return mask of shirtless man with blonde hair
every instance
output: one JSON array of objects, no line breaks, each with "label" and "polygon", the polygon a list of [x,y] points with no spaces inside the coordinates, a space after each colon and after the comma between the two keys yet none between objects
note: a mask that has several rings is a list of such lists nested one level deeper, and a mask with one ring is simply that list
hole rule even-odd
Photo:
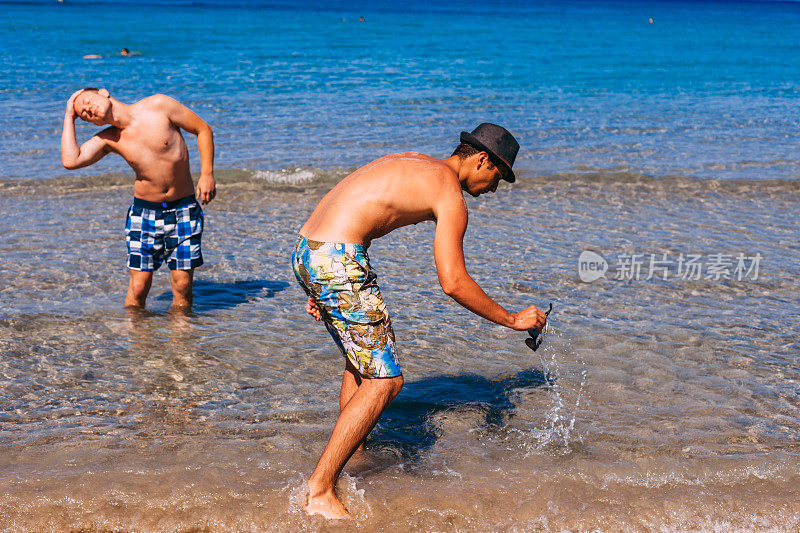
[{"label": "shirtless man with blonde hair", "polygon": [[461,142],[449,159],[437,159],[417,153],[394,154],[379,159],[357,170],[342,180],[321,200],[301,230],[292,259],[296,276],[308,296],[306,311],[318,320],[322,320],[346,359],[340,394],[340,413],[328,443],[308,483],[307,514],[320,514],[328,518],[347,518],[348,512],[334,493],[335,483],[345,464],[371,431],[383,411],[401,390],[403,382],[390,319],[377,285],[377,278],[369,263],[367,249],[371,241],[403,226],[429,220],[435,222],[434,257],[439,281],[443,291],[467,309],[493,322],[517,330],[543,328],[547,317],[534,305],[516,313],[509,312],[486,294],[467,272],[462,245],[468,219],[464,191],[475,197],[496,190],[500,180],[515,181],[512,165],[520,146],[512,135],[499,125],[483,123],[470,133],[462,131]]},{"label": "shirtless man with blonde hair", "polygon": [[[203,213],[198,201],[205,205],[217,195],[213,171],[214,148],[213,133],[209,125],[184,105],[166,95],[156,94],[129,105],[111,97],[106,89],[86,88],[75,92],[67,102],[61,141],[62,165],[70,170],[92,165],[111,152],[116,152],[124,158],[135,172],[134,201],[129,210],[126,225],[127,263],[131,273],[125,306],[143,308],[152,282],[153,273],[165,260],[170,270],[174,308],[191,307],[193,271],[204,262],[200,246],[203,229]],[[191,176],[188,151],[181,132],[181,128],[197,136],[201,163],[201,174],[195,189]],[[77,117],[98,126],[109,126],[81,145],[77,143],[74,122]]]}]

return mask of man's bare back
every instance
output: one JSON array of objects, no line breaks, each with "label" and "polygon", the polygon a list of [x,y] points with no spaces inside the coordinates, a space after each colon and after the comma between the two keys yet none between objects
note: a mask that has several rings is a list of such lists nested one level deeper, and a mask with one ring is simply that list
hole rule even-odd
[{"label": "man's bare back", "polygon": [[368,245],[371,241],[403,226],[429,220],[436,220],[437,207],[442,203],[450,202],[463,205],[463,198],[457,175],[444,161],[421,154],[409,152],[385,156],[357,170],[345,178],[322,199],[299,233],[317,241],[359,243]]}]

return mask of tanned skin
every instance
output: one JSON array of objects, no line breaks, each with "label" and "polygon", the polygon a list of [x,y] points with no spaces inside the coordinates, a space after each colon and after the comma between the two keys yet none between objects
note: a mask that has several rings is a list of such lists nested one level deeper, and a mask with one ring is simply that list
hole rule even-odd
[{"label": "tanned skin", "polygon": [[[114,151],[124,158],[135,172],[134,194],[137,198],[158,203],[176,200],[194,194],[204,206],[216,196],[216,186],[213,171],[214,150],[213,133],[209,125],[180,102],[161,94],[152,95],[132,104],[125,104],[110,96],[107,90],[82,90],[74,92],[67,103],[61,142],[63,167],[71,170],[91,165]],[[130,280],[125,302],[126,307],[143,308],[152,282],[153,272],[130,270]],[[192,301],[193,269],[170,271],[174,308],[188,308]],[[191,177],[188,150],[181,133],[182,129],[197,136],[201,163],[201,175],[195,188]],[[76,139],[74,122],[77,117],[99,126],[109,126],[79,146]]]},{"label": "tanned skin", "polygon": [[[463,249],[463,239],[467,226],[468,214],[463,192],[475,197],[496,190],[504,171],[493,165],[487,152],[479,152],[463,159],[456,155],[442,160],[416,153],[402,153],[383,157],[359,169],[345,178],[322,199],[300,231],[301,235],[315,241],[369,244],[374,240],[400,227],[424,221],[435,221],[434,256],[439,282],[444,292],[470,311],[495,323],[517,330],[544,326],[546,317],[535,305],[513,314],[491,299],[470,276],[466,270]],[[336,519],[347,518],[350,514],[333,492],[335,483],[344,466],[372,429],[383,411],[403,387],[403,377],[366,379],[347,361],[343,377],[340,396],[340,414],[328,443],[308,483],[309,491],[306,512]],[[317,321],[322,318],[317,302],[309,297],[306,309]]]}]

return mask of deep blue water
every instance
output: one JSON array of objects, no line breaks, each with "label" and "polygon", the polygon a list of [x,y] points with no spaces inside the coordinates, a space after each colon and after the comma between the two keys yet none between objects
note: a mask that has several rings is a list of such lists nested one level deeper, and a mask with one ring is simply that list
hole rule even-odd
[{"label": "deep blue water", "polygon": [[[254,3],[138,2],[47,2],[2,4],[0,23],[0,177],[43,178],[66,174],[59,164],[59,135],[64,103],[72,91],[83,86],[104,86],[126,103],[159,91],[185,102],[213,125],[217,138],[217,169],[349,168],[391,151],[416,150],[435,155],[449,155],[460,131],[489,120],[508,126],[523,143],[518,165],[523,176],[613,169],[658,176],[670,174],[716,178],[798,178],[800,167],[796,149],[800,120],[796,111],[800,90],[800,6],[796,3],[732,2],[554,2],[395,2],[380,6],[365,2]],[[117,158],[108,158],[83,174],[126,170]],[[141,55],[129,58],[116,55],[123,46]],[[97,129],[88,125],[78,130],[82,140]],[[81,59],[89,53],[107,56],[98,60]]]}]

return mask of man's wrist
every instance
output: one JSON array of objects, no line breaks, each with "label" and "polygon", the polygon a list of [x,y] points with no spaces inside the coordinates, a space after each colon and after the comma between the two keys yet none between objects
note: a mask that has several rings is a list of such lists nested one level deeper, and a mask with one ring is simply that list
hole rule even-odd
[{"label": "man's wrist", "polygon": [[511,329],[515,329],[516,321],[516,315],[512,313],[508,312],[507,311],[508,314],[505,325]]}]

